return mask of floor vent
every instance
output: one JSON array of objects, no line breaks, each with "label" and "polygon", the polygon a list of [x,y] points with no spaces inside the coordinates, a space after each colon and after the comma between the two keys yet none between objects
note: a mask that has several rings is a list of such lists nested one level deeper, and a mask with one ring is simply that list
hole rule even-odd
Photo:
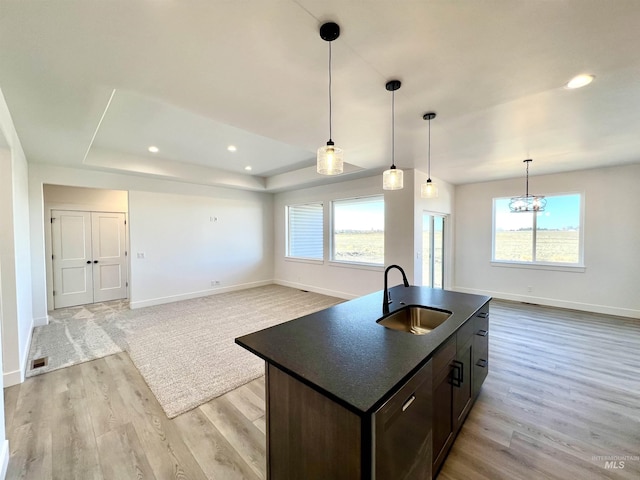
[{"label": "floor vent", "polygon": [[35,369],[40,368],[47,366],[48,362],[48,357],[44,357],[42,358],[34,359],[32,362],[31,370]]}]

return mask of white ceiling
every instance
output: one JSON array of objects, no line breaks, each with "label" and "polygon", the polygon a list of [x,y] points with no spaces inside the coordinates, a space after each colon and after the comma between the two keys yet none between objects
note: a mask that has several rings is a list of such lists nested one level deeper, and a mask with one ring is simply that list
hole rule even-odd
[{"label": "white ceiling", "polygon": [[[315,150],[328,140],[327,43],[318,36],[319,25],[332,20],[341,25],[341,36],[333,44],[333,140],[346,151],[347,178],[378,173],[391,163],[391,95],[385,88],[386,81],[396,78],[404,83],[396,93],[396,165],[426,171],[427,124],[421,116],[432,109],[439,115],[432,122],[432,175],[454,184],[523,176],[522,159],[532,157],[531,175],[640,162],[640,3],[636,0],[540,0],[374,1],[352,0],[130,1],[68,1],[2,0],[0,7],[0,84],[27,158],[33,162],[124,171],[204,183],[270,191],[340,180],[314,174]],[[593,84],[580,90],[566,90],[562,85],[579,72],[597,75]],[[160,147],[157,155],[147,152],[149,144]],[[229,143],[237,147],[235,154],[226,150]]]}]

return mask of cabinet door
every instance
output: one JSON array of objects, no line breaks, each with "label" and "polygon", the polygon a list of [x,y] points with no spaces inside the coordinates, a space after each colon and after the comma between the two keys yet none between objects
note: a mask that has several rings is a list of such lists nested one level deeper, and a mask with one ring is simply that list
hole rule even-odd
[{"label": "cabinet door", "polygon": [[433,421],[433,474],[436,475],[453,441],[453,420],[452,411],[453,389],[451,378],[452,372],[452,364],[456,354],[456,335],[454,334],[435,352],[432,359],[433,365],[433,411],[432,415]]},{"label": "cabinet door", "polygon": [[453,427],[454,433],[460,428],[472,404],[472,383],[471,381],[473,353],[473,337],[470,337],[464,345],[459,348],[454,362],[452,379],[453,387],[453,419],[454,423]]},{"label": "cabinet door", "polygon": [[433,474],[436,475],[453,441],[453,414],[452,410],[453,388],[451,380],[452,371],[451,366],[447,366],[438,376],[434,378],[433,400]]},{"label": "cabinet door", "polygon": [[374,414],[375,448],[375,480],[431,480],[432,454],[432,427],[431,423],[432,405],[432,379],[431,360]]}]

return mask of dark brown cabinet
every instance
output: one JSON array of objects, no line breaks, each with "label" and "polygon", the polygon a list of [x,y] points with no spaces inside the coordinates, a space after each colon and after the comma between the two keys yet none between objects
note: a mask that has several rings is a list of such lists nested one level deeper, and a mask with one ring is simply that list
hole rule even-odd
[{"label": "dark brown cabinet", "polygon": [[488,372],[488,332],[489,304],[487,303],[478,313],[459,328],[457,332],[434,353],[433,358],[434,379],[433,384],[433,474],[436,475],[441,467],[480,390],[482,384]]},{"label": "dark brown cabinet", "polygon": [[373,459],[376,480],[430,480],[432,463],[432,364],[430,360],[390,399],[373,415],[373,423],[375,454]]},{"label": "dark brown cabinet", "polygon": [[440,344],[435,351],[429,350],[420,364],[367,410],[356,409],[349,404],[268,361],[266,371],[267,478],[273,480],[325,480],[428,480],[437,475],[478,394],[488,370],[488,322],[489,302],[471,316]]},{"label": "dark brown cabinet", "polygon": [[430,480],[432,476],[432,362],[428,360],[396,393],[371,415],[359,416],[304,384],[273,365],[267,364],[267,412],[268,478],[279,480],[316,479],[349,480],[374,478],[378,480]]},{"label": "dark brown cabinet", "polygon": [[473,348],[473,361],[472,365],[473,371],[473,397],[475,398],[479,394],[480,388],[488,373],[489,365],[489,359],[488,355],[489,351],[488,339],[489,331],[489,309],[487,304],[473,319],[474,325]]}]

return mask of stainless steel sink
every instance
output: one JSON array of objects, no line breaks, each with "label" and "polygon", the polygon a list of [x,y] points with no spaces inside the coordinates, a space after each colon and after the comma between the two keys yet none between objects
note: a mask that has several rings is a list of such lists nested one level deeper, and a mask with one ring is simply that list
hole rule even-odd
[{"label": "stainless steel sink", "polygon": [[436,309],[427,307],[409,306],[395,312],[390,315],[379,320],[376,322],[384,327],[417,335],[422,335],[427,334],[447,320],[453,313],[449,311]]}]

